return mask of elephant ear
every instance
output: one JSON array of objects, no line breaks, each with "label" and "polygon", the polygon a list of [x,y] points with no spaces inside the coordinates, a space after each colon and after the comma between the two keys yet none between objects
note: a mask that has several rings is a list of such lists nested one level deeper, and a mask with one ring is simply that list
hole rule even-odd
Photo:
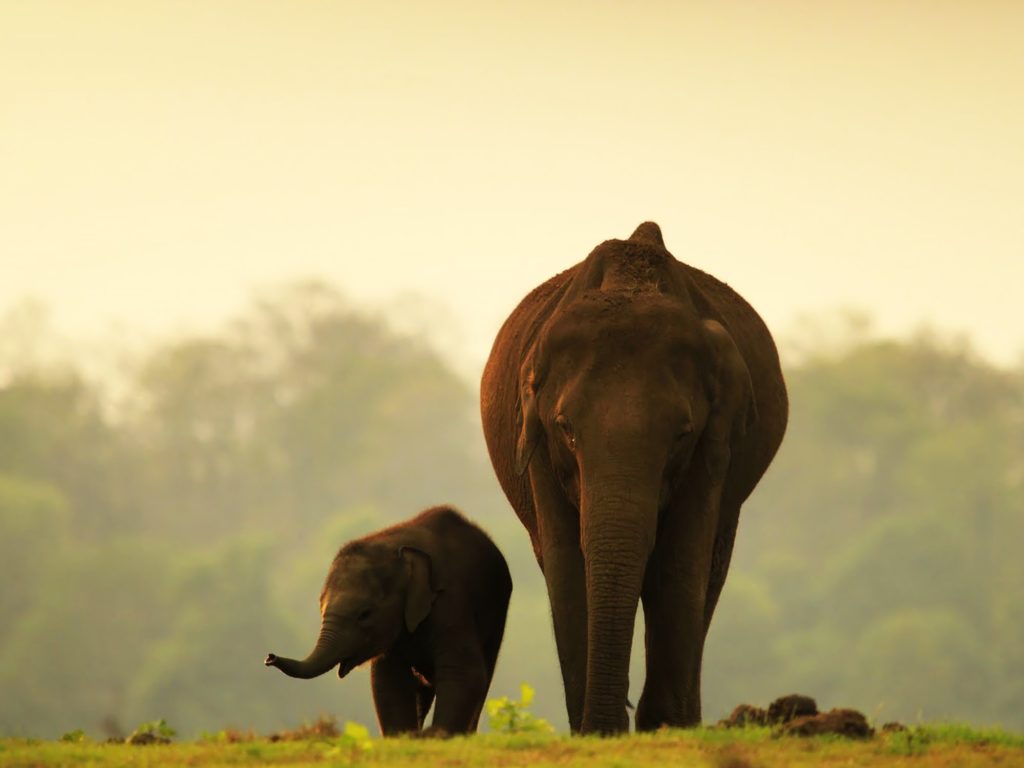
[{"label": "elephant ear", "polygon": [[537,409],[537,392],[538,382],[534,362],[536,355],[535,349],[523,364],[520,374],[520,388],[517,415],[519,432],[515,452],[515,474],[520,477],[526,470],[539,442],[541,427]]},{"label": "elephant ear", "polygon": [[717,321],[708,319],[703,322],[704,331],[710,343],[712,357],[711,374],[708,385],[711,408],[705,430],[705,457],[708,471],[713,477],[721,475],[727,469],[731,456],[731,444],[733,439],[742,438],[757,420],[757,414],[752,381],[748,368],[740,352],[728,331]]},{"label": "elephant ear", "polygon": [[407,566],[409,577],[404,612],[405,624],[409,632],[413,632],[429,614],[439,592],[433,585],[431,557],[425,552],[412,546],[403,546],[399,551]]}]

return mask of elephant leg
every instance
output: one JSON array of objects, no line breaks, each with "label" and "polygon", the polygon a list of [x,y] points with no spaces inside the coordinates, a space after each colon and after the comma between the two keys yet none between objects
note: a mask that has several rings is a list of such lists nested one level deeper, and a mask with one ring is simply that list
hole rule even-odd
[{"label": "elephant leg", "polygon": [[556,644],[565,692],[567,712],[571,731],[575,733],[581,730],[586,689],[588,632],[587,600],[584,558],[580,546],[579,514],[562,500],[560,489],[538,487],[544,481],[534,476],[534,499],[547,499],[545,504],[538,504],[538,535],[541,555],[540,562],[545,578],[551,607]]},{"label": "elephant leg", "polygon": [[718,531],[714,540],[704,614],[704,632],[706,637],[716,607],[728,573],[737,529],[740,507],[739,502],[728,502],[723,498],[719,519]]},{"label": "elephant leg", "polygon": [[374,703],[381,732],[386,737],[419,730],[422,724],[422,718],[419,714],[418,687],[422,685],[415,677],[409,665],[385,654],[373,660],[371,664],[371,685]]},{"label": "elephant leg", "polygon": [[[486,689],[490,690],[497,659],[504,633],[505,623],[508,602],[505,600],[500,620],[489,636],[481,642],[482,653],[486,669]],[[480,713],[478,711],[477,718],[472,725],[473,732],[477,730]]]},{"label": "elephant leg", "polygon": [[418,729],[422,729],[428,713],[434,701],[435,696],[434,687],[420,680],[416,680],[416,700]]},{"label": "elephant leg", "polygon": [[705,611],[713,547],[717,524],[716,505],[693,504],[692,495],[688,505],[685,499],[666,510],[654,549],[648,563],[641,595],[645,618],[646,680],[636,711],[636,730],[653,730],[662,726],[685,727],[699,724],[701,719],[700,674],[705,633]]},{"label": "elephant leg", "polygon": [[578,547],[546,549],[544,573],[551,607],[556,644],[566,698],[567,713],[571,731],[575,733],[580,731],[582,725],[586,686],[587,656],[587,617],[584,562],[582,554]]},{"label": "elephant leg", "polygon": [[469,733],[474,731],[482,710],[488,687],[488,676],[486,663],[480,650],[468,643],[458,643],[444,649],[435,660],[435,706],[432,724],[428,732],[441,732],[446,734]]}]

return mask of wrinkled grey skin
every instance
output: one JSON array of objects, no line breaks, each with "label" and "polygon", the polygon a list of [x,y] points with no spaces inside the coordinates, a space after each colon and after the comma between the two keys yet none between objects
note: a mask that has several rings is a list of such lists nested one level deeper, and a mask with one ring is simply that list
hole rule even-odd
[{"label": "wrinkled grey skin", "polygon": [[642,599],[646,623],[646,682],[635,713],[638,730],[693,725],[700,721],[700,674],[704,640],[727,573],[741,505],[771,462],[786,429],[788,403],[775,345],[762,320],[738,294],[711,276],[677,261],[665,248],[659,228],[648,221],[628,239],[602,242],[585,260],[536,288],[512,313],[497,336],[481,382],[482,421],[490,456],[503,491],[528,531],[548,588],[572,731],[608,733],[628,730],[627,701],[630,648],[638,601]]},{"label": "wrinkled grey skin", "polygon": [[264,662],[295,678],[313,678],[337,666],[341,679],[357,666],[371,660],[371,681],[380,729],[385,736],[422,730],[430,706],[436,702],[431,734],[475,732],[500,648],[512,585],[505,560],[488,536],[449,507],[436,507],[400,524],[345,545],[334,559],[320,596],[321,628],[315,647],[305,659],[297,660],[269,654]]}]

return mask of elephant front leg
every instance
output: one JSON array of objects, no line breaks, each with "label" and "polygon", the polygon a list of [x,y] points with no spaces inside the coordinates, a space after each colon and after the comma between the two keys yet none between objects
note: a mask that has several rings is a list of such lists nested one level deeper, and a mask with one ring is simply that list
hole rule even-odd
[{"label": "elephant front leg", "polygon": [[417,731],[421,728],[424,713],[420,714],[421,684],[416,678],[408,664],[388,655],[384,655],[374,660],[371,665],[371,685],[374,703],[381,731],[384,736],[390,736]]},{"label": "elephant front leg", "polygon": [[[533,478],[535,499],[539,499],[538,514],[539,561],[544,574],[552,613],[553,625],[566,699],[567,713],[571,731],[577,734],[582,726],[586,686],[588,642],[587,638],[588,622],[584,558],[580,548],[579,518],[577,512],[560,498],[560,490],[555,494],[554,489],[545,488],[539,478]],[[541,496],[537,491],[547,491]]]},{"label": "elephant front leg", "polygon": [[484,657],[480,649],[467,644],[460,644],[444,649],[435,660],[435,708],[432,724],[424,735],[445,735],[475,732],[489,684],[489,677]]},{"label": "elephant front leg", "polygon": [[691,501],[672,506],[665,514],[654,551],[648,563],[641,596],[645,618],[646,680],[636,711],[636,730],[653,730],[662,726],[685,727],[699,724],[701,720],[700,676],[706,626],[705,613],[712,552],[717,525],[717,504],[709,509],[705,504],[695,504]]},{"label": "elephant front leg", "polygon": [[582,554],[578,547],[544,550],[544,571],[551,607],[556,644],[566,697],[567,713],[571,731],[575,733],[580,731],[582,725],[586,686],[587,656],[587,617],[584,564]]},{"label": "elephant front leg", "polygon": [[672,571],[651,568],[655,563],[649,563],[645,584],[641,595],[645,619],[646,676],[644,688],[636,709],[635,719],[637,731],[656,730],[662,726],[685,727],[699,724],[701,720],[700,691],[700,670],[703,647],[703,601],[696,598],[696,593],[702,588],[698,579]]}]

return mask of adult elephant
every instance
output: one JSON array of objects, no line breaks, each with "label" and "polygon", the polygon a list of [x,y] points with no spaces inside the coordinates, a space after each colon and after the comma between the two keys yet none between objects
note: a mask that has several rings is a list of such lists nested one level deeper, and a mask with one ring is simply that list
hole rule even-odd
[{"label": "adult elephant", "polygon": [[789,404],[774,342],[762,320],[740,295],[715,278],[680,262],[667,251],[657,224],[642,223],[628,240],[604,241],[583,261],[537,287],[517,307],[499,331],[481,381],[481,409],[488,450],[502,489],[528,531],[547,585],[572,731],[608,733],[627,730],[628,666],[638,599],[643,601],[646,624],[646,682],[635,713],[637,730],[700,723],[700,674],[704,640],[728,570],[740,508],[772,460],[785,432]]}]

